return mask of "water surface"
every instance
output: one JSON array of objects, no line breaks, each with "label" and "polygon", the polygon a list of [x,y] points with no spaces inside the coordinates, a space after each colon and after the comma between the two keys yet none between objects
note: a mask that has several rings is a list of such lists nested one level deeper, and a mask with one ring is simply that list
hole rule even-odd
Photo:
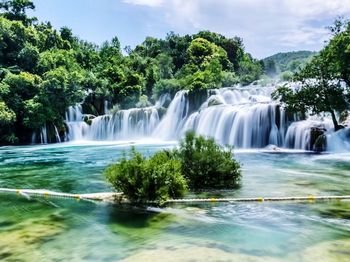
[{"label": "water surface", "polygon": [[[161,209],[152,207],[148,210],[128,209],[101,203],[45,198],[30,198],[8,194],[0,194],[0,260],[9,261],[114,261],[118,260],[137,261],[201,261],[205,260],[240,261],[350,261],[350,203],[337,201],[321,203],[246,203],[232,204],[174,205]],[[73,193],[103,192],[112,190],[102,176],[103,169],[109,164],[121,157],[124,151],[131,147],[131,143],[72,144],[67,143],[55,145],[14,147],[0,147],[0,187],[44,189]],[[350,195],[350,154],[319,154],[293,153],[273,154],[262,151],[246,151],[236,151],[236,156],[241,163],[243,172],[242,187],[235,191],[213,192],[212,195],[227,197],[251,197],[313,195]],[[173,147],[174,143],[163,144],[150,142],[133,144],[138,150],[149,155],[164,148]]]}]

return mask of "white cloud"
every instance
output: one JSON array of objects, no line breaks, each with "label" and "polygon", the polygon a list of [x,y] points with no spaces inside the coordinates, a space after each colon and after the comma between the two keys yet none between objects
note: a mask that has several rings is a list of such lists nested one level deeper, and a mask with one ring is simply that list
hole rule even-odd
[{"label": "white cloud", "polygon": [[314,49],[321,48],[325,39],[327,38],[327,31],[323,28],[330,23],[336,16],[341,15],[350,16],[350,0],[239,0],[125,0],[123,2],[154,7],[164,15],[165,21],[171,27],[183,32],[194,32],[202,29],[206,29],[222,33],[228,36],[233,36],[237,35],[244,38],[244,41],[248,49],[253,51],[253,55],[263,56],[269,53],[273,53],[277,49]]}]

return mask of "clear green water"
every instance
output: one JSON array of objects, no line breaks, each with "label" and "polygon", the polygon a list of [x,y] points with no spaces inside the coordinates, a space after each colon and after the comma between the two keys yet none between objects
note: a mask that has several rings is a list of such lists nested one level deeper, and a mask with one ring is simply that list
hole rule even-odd
[{"label": "clear green water", "polygon": [[[116,261],[124,259],[130,261],[278,261],[350,261],[350,202],[304,203],[279,203],[213,204],[192,206],[176,205],[161,209],[152,208],[148,210],[126,209],[116,206],[71,200],[29,198],[8,194],[0,194],[0,261]],[[124,150],[129,148],[130,144],[113,144],[85,145],[61,144],[59,145],[15,147],[0,147],[0,187],[19,188],[32,188],[77,193],[102,192],[111,190],[101,174],[107,165],[120,157]],[[243,177],[242,186],[239,190],[219,193],[223,196],[245,197],[250,196],[327,195],[350,194],[350,154],[317,155],[303,154],[271,154],[254,151],[242,151],[235,154],[243,166]],[[136,144],[137,149],[147,154],[151,154],[173,144]]]}]

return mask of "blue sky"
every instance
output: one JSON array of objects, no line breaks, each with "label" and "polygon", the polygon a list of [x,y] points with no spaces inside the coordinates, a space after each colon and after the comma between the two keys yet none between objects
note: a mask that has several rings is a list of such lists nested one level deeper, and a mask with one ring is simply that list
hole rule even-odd
[{"label": "blue sky", "polygon": [[142,42],[146,36],[160,37],[164,38],[168,32],[173,31],[180,34],[194,33],[200,30],[209,30],[224,34],[229,37],[238,36],[243,38],[246,48],[254,57],[261,58],[281,51],[304,50],[320,50],[329,36],[325,27],[330,25],[335,18],[340,15],[350,18],[350,0],[34,0],[36,7],[35,15],[42,21],[50,21],[54,27],[59,28],[63,26],[67,26],[72,29],[74,33],[83,39],[99,44],[117,35],[123,47],[127,45],[133,46]]}]

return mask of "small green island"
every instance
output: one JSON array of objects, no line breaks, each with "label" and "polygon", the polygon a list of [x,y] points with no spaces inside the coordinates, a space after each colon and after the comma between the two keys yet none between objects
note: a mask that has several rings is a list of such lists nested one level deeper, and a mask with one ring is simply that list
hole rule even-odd
[{"label": "small green island", "polygon": [[128,156],[124,156],[117,164],[112,165],[106,169],[105,174],[107,179],[118,191],[123,193],[127,199],[134,203],[160,203],[172,198],[174,199],[184,197],[187,190],[220,189],[233,189],[238,187],[241,175],[239,163],[233,157],[233,149],[228,147],[224,148],[219,145],[212,139],[207,139],[202,136],[196,137],[195,133],[189,132],[181,142],[178,149],[160,151],[148,159],[143,156],[133,148],[130,152]]},{"label": "small green island", "polygon": [[318,0],[308,1],[286,0],[49,0],[0,0],[0,261],[9,262],[55,261],[192,262],[198,261],[303,262],[350,262],[350,0]]}]

